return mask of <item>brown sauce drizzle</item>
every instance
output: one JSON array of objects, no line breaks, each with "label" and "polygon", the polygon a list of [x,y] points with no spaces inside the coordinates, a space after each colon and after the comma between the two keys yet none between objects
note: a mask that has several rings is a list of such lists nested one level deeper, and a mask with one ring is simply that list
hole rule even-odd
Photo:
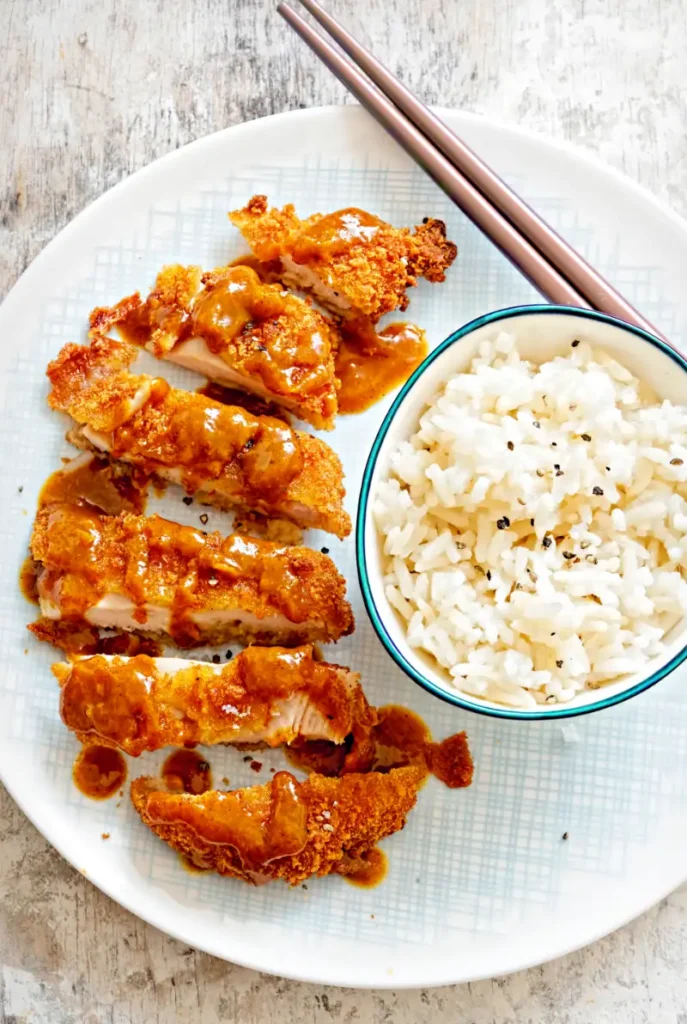
[{"label": "brown sauce drizzle", "polygon": [[110,747],[98,745],[91,745],[83,748],[78,755],[73,766],[73,781],[82,794],[92,799],[101,800],[109,798],[123,786],[127,773],[126,763],[120,752]]},{"label": "brown sauce drizzle", "polygon": [[356,860],[354,869],[343,874],[345,880],[356,887],[369,889],[377,886],[384,880],[388,871],[388,859],[385,853],[378,847],[375,847],[363,854]]},{"label": "brown sauce drizzle", "polygon": [[179,749],[168,756],[163,765],[161,775],[167,787],[170,792],[182,792],[196,795],[204,793],[212,788],[212,776],[209,762],[194,750],[190,749]]},{"label": "brown sauce drizzle", "polygon": [[[451,789],[470,786],[473,776],[473,765],[466,734],[462,732],[451,736],[440,743],[433,743],[430,731],[422,718],[408,708],[398,705],[388,705],[377,709],[378,722],[372,731],[371,741],[374,748],[371,770],[386,773],[395,768],[410,765],[425,766],[429,772]],[[346,757],[353,743],[350,735],[344,744],[336,745],[328,741],[315,741],[299,739],[285,749],[286,757],[293,766],[309,773],[314,772],[331,777],[337,777],[344,773]]]},{"label": "brown sauce drizzle", "polygon": [[343,252],[348,252],[353,245],[369,243],[380,228],[386,227],[385,223],[377,217],[358,208],[346,208],[316,219],[311,223],[305,221],[291,253],[295,262],[300,263],[328,259]]},{"label": "brown sauce drizzle", "polygon": [[275,774],[270,783],[270,806],[267,819],[256,813],[245,813],[243,791],[228,793],[209,791],[199,803],[166,797],[158,802],[156,792],[149,795],[147,807],[149,817],[156,823],[185,823],[202,839],[209,843],[232,846],[238,853],[245,869],[258,872],[273,860],[299,853],[305,846],[308,838],[307,821],[307,802],[302,798],[300,785],[291,773],[282,771]]},{"label": "brown sauce drizzle", "polygon": [[22,564],[19,577],[20,589],[26,600],[35,605],[38,605],[37,572],[38,567],[31,556],[29,555]]},{"label": "brown sauce drizzle", "polygon": [[362,412],[384,397],[387,393],[407,379],[427,355],[428,347],[424,332],[413,324],[400,322],[391,324],[377,333],[370,321],[361,318],[341,323],[342,340],[335,359],[335,373],[341,385],[338,395],[339,412],[343,414]]},{"label": "brown sauce drizzle", "polygon": [[212,382],[208,382],[196,390],[197,393],[223,405],[236,406],[241,407],[254,416],[270,416],[291,424],[290,416],[285,409],[252,393],[229,387]]},{"label": "brown sauce drizzle", "polygon": [[66,503],[91,506],[110,516],[125,512],[142,513],[146,504],[148,477],[140,472],[124,472],[112,466],[108,461],[94,456],[89,459],[77,458],[47,478],[41,490],[38,503],[38,508],[57,503]]},{"label": "brown sauce drizzle", "polygon": [[158,601],[162,592],[171,614],[170,633],[180,647],[196,644],[201,633],[191,614],[236,587],[249,588],[271,602],[294,623],[307,621],[311,611],[302,578],[292,566],[291,550],[237,534],[221,538],[158,517],[109,519],[84,506],[52,505],[44,529],[45,547],[39,592],[49,594],[59,584],[60,606],[63,619],[83,620],[87,611],[110,591],[127,595],[135,606],[134,617],[145,630],[147,601]]},{"label": "brown sauce drizzle", "polygon": [[[157,402],[153,398],[112,434],[112,456],[117,459],[124,455],[147,464],[151,470],[165,466],[182,469],[183,484],[190,493],[211,479],[225,478],[226,483],[232,470],[238,469],[243,477],[243,485],[259,496],[269,497],[283,493],[302,468],[303,458],[296,433],[281,420],[271,417],[255,417],[240,407],[224,405],[200,395],[170,390]],[[241,481],[237,479],[237,491],[242,489]]]}]

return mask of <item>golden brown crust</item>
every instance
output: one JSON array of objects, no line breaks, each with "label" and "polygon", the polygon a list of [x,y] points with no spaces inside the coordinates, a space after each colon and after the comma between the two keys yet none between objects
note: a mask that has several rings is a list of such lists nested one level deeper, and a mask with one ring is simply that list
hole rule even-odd
[{"label": "golden brown crust", "polygon": [[[266,196],[254,196],[244,209],[231,212],[228,217],[242,233],[260,260],[269,261],[286,258],[296,264],[307,266],[333,295],[330,301],[318,290],[318,299],[344,315],[365,316],[375,323],[385,314],[397,308],[405,309],[408,303],[406,289],[415,285],[417,277],[422,276],[433,282],[444,281],[446,270],[456,257],[457,248],[445,238],[445,226],[441,221],[429,219],[412,233],[406,228],[398,229],[363,211],[351,208],[326,215],[317,214],[301,222],[290,204],[281,210],[269,209]],[[294,271],[284,272],[284,279],[291,283]]]},{"label": "golden brown crust", "polygon": [[[72,416],[83,429],[74,436],[78,446],[107,452],[108,457],[131,463],[168,480],[181,483],[189,493],[198,493],[202,501],[221,507],[240,507],[290,519],[299,526],[324,529],[344,538],[351,530],[350,519],[342,506],[344,494],[341,463],[334,451],[316,437],[291,430],[283,421],[267,416],[254,416],[239,407],[227,406],[201,395],[171,388],[161,379],[130,373],[127,368],[135,357],[136,349],[100,335],[87,347],[67,344],[47,369],[53,387],[48,399],[51,406]],[[96,431],[104,439],[96,443],[83,432]]]},{"label": "golden brown crust", "polygon": [[333,429],[337,406],[333,355],[340,339],[333,323],[303,300],[284,292],[281,286],[262,282],[252,268],[240,265],[223,267],[202,275],[199,267],[164,266],[145,302],[137,292],[109,308],[98,307],[91,312],[91,334],[92,338],[117,327],[125,339],[147,348],[158,357],[183,362],[186,341],[201,338],[211,354],[220,358],[221,364],[206,363],[206,375],[222,384],[229,382],[287,407],[302,419],[322,429]]},{"label": "golden brown crust", "polygon": [[[106,595],[119,595],[135,607],[133,615],[143,631],[147,630],[171,636],[181,647],[248,637],[288,646],[300,643],[334,640],[353,631],[354,625],[350,606],[345,599],[345,581],[327,555],[302,547],[288,547],[236,534],[226,538],[217,533],[209,534],[156,517],[142,517],[126,514],[108,518],[86,508],[68,505],[53,505],[38,511],[31,543],[32,557],[43,565],[37,581],[41,602],[57,606],[61,618],[82,622]],[[164,609],[169,625],[161,628],[148,625],[149,608]],[[249,621],[231,620],[233,611]]]},{"label": "golden brown crust", "polygon": [[[351,860],[370,850],[380,840],[403,828],[407,815],[415,803],[418,789],[427,774],[420,768],[409,766],[386,773],[351,774],[335,780],[312,774],[305,782],[296,785],[298,798],[304,811],[304,833],[301,848],[270,860],[268,850],[257,845],[273,819],[275,778],[271,783],[225,794],[213,791],[197,796],[163,792],[156,780],[144,777],[135,780],[131,787],[132,802],[144,823],[173,848],[198,865],[249,882],[279,879],[295,885],[313,875],[324,875],[346,869]],[[247,832],[245,846],[240,837],[243,829]]]},{"label": "golden brown crust", "polygon": [[61,714],[63,722],[83,742],[97,742],[116,747],[133,757],[168,746],[263,743],[273,747],[291,743],[296,737],[342,744],[354,730],[368,735],[377,718],[363,694],[358,675],[345,668],[313,660],[312,646],[292,649],[249,647],[220,668],[192,660],[170,672],[163,660],[140,655],[130,658],[95,656],[52,666],[61,687]]}]

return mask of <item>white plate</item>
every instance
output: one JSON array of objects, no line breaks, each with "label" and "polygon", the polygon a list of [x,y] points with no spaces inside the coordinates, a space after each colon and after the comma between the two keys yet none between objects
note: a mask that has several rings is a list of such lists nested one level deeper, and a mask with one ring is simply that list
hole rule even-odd
[{"label": "white plate", "polygon": [[[244,250],[224,213],[260,191],[279,203],[293,201],[301,214],[360,204],[400,226],[433,214],[444,218],[462,253],[444,286],[421,285],[413,295],[408,315],[427,328],[433,345],[473,316],[501,306],[537,300],[531,289],[364,113],[353,107],[287,113],[227,130],[171,154],[112,190],[75,219],[29,268],[0,309],[1,366],[0,463],[2,591],[0,595],[0,769],[8,789],[41,832],[88,878],[137,915],[195,947],[260,970],[311,981],[362,987],[432,986],[503,974],[561,955],[608,932],[649,907],[687,877],[684,843],[687,802],[687,673],[683,670],[627,704],[562,727],[552,722],[494,722],[450,708],[420,691],[389,661],[366,620],[356,579],[352,538],[342,545],[320,536],[348,578],[358,624],[355,636],[336,647],[336,658],[361,670],[371,701],[407,703],[426,718],[438,738],[467,727],[477,768],[471,789],[451,792],[432,781],[423,791],[405,830],[385,843],[391,866],[386,883],[369,892],[352,888],[339,878],[312,880],[304,890],[275,885],[257,889],[214,876],[186,874],[174,854],[142,826],[127,800],[96,803],[83,799],[71,784],[71,765],[78,746],[59,721],[56,684],[48,669],[55,654],[32,640],[23,627],[33,614],[15,587],[40,484],[67,451],[63,422],[46,408],[44,366],[65,341],[83,339],[89,308],[147,287],[164,261],[197,262],[211,268]],[[444,112],[448,122],[673,340],[685,343],[687,225],[626,180],[581,155],[533,136],[455,112]],[[342,419],[330,439],[344,459],[352,514],[366,454],[386,401],[363,416]],[[266,779],[270,765],[284,764],[278,752],[265,758],[260,776],[248,770],[236,750],[210,751],[216,780],[229,775],[233,786]],[[197,522],[197,508],[183,506],[178,493],[165,498],[163,509],[185,522]],[[130,776],[151,772],[164,759],[161,753],[129,762]],[[216,512],[210,526],[227,528],[227,518]]]}]

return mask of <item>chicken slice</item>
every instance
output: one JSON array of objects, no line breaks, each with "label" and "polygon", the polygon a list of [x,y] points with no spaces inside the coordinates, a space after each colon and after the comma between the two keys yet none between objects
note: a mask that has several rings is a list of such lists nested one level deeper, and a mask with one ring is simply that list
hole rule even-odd
[{"label": "chicken slice", "polygon": [[125,339],[137,343],[159,357],[197,372],[222,385],[242,389],[279,404],[319,429],[333,429],[337,407],[337,388],[333,355],[340,339],[333,323],[303,300],[283,290],[280,285],[262,283],[255,270],[246,266],[227,266],[203,275],[198,267],[173,265],[163,268],[151,293],[144,302],[137,292],[110,308],[96,308],[91,314],[91,335],[97,336],[117,327]]},{"label": "chicken slice", "polygon": [[209,534],[159,518],[124,514],[114,517],[102,516],[91,508],[58,503],[38,510],[30,547],[37,566],[37,592],[43,617],[170,638],[182,648],[234,640],[291,646],[302,643],[327,642],[352,633],[354,625],[351,609],[345,598],[346,582],[327,555],[302,547],[282,547],[274,543],[236,534],[225,538],[217,532]]},{"label": "chicken slice", "polygon": [[300,526],[323,529],[343,538],[351,532],[350,518],[343,508],[343,475],[340,460],[330,447],[317,438],[293,430],[281,420],[267,416],[254,416],[240,407],[226,406],[201,395],[171,388],[163,379],[130,373],[129,366],[137,356],[137,348],[100,336],[88,346],[66,345],[47,369],[52,386],[48,401],[53,408],[69,414],[78,424],[67,436],[75,445],[142,468],[197,495],[200,501],[226,509],[237,507],[286,518]]},{"label": "chicken slice", "polygon": [[407,228],[397,229],[377,217],[356,208],[344,209],[328,215],[316,214],[305,220],[299,219],[290,203],[281,210],[268,207],[267,196],[255,195],[244,208],[229,213],[230,220],[239,229],[259,260],[276,268],[280,278],[288,286],[310,291],[323,306],[343,317],[365,317],[375,323],[385,314],[399,308],[404,311],[408,304],[406,289],[416,284],[419,276],[433,282],[441,282],[457,254],[456,246],[447,240],[443,221],[428,218],[411,233]]},{"label": "chicken slice", "polygon": [[372,762],[374,749],[370,736],[377,717],[363,693],[358,674],[340,666],[314,660],[311,646],[288,649],[250,646],[224,666],[175,658],[95,656],[52,666],[61,687],[61,718],[83,743],[97,742],[117,747],[133,757],[168,746],[231,744],[263,744],[272,747],[288,744],[298,738],[350,745],[343,771]]},{"label": "chicken slice", "polygon": [[149,777],[137,778],[131,785],[132,802],[145,824],[170,846],[187,857],[194,865],[257,884],[280,878],[294,886],[313,875],[346,874],[355,868],[357,860],[383,839],[401,829],[416,800],[418,789],[426,776],[424,769],[412,765],[385,773],[349,774],[337,779],[314,775],[299,783],[289,772],[278,772],[269,783],[230,792],[211,791],[198,795],[168,793],[160,781]]}]

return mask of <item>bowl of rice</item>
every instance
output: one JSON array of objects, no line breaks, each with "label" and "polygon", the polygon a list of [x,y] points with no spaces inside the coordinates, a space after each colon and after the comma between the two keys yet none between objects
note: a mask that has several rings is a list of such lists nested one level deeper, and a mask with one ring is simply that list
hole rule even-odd
[{"label": "bowl of rice", "polygon": [[667,343],[609,316],[586,310],[545,305],[512,308],[488,314],[459,329],[434,350],[408,381],[388,411],[375,441],[363,476],[356,535],[358,570],[368,615],[387,652],[411,678],[439,698],[468,709],[504,718],[567,717],[610,707],[651,687],[687,659],[687,360]]}]

